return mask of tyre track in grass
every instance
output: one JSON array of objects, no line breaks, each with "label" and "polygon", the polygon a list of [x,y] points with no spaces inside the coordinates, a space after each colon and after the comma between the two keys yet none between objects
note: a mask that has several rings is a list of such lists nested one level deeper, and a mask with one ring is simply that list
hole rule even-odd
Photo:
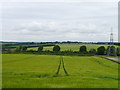
[{"label": "tyre track in grass", "polygon": [[68,76],[69,75],[66,69],[65,68],[63,56],[60,56],[60,60],[57,71],[55,75],[52,76],[54,77],[59,76],[60,68],[62,63],[62,67],[66,76]]},{"label": "tyre track in grass", "polygon": [[107,76],[97,75],[92,75],[92,77],[95,77],[101,79],[105,79],[116,80],[120,80],[120,78]]},{"label": "tyre track in grass", "polygon": [[62,64],[64,71],[64,72],[66,75],[67,77],[69,75],[66,69],[65,68],[63,57],[62,58]]},{"label": "tyre track in grass", "polygon": [[[93,57],[90,59],[92,62],[96,62],[96,63],[105,67],[110,68],[116,70],[116,69],[110,66],[105,64],[99,60],[97,59],[95,58],[97,57]],[[100,58],[99,56],[98,58]]]}]

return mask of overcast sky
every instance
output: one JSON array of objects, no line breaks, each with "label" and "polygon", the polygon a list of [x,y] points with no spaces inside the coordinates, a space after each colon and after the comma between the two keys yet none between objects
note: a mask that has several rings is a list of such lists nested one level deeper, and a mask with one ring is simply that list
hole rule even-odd
[{"label": "overcast sky", "polygon": [[101,41],[101,42],[105,41],[109,41],[110,37],[111,27],[113,28],[114,37],[114,41],[118,41],[118,3],[116,2],[3,2],[2,5],[2,10],[1,14],[2,16],[0,20],[2,19],[2,40],[5,41],[55,41],[69,41],[67,40],[76,41]]}]

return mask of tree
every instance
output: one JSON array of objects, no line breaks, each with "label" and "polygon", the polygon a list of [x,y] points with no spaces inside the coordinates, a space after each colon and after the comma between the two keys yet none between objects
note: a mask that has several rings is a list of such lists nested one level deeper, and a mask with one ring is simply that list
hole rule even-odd
[{"label": "tree", "polygon": [[107,51],[106,49],[107,55],[113,56],[116,56],[116,52],[117,54],[115,46],[108,46]]},{"label": "tree", "polygon": [[43,50],[43,46],[39,46],[38,48],[38,52],[41,52]]},{"label": "tree", "polygon": [[26,46],[18,46],[20,47],[16,48],[16,52],[24,52],[28,49],[27,48]]},{"label": "tree", "polygon": [[79,51],[82,52],[87,52],[87,50],[86,46],[81,46]]},{"label": "tree", "polygon": [[8,55],[10,53],[12,53],[12,50],[8,49],[7,50]]},{"label": "tree", "polygon": [[21,52],[22,50],[22,46],[20,46],[16,48],[16,52]]},{"label": "tree", "polygon": [[89,53],[96,54],[96,49],[90,49]]},{"label": "tree", "polygon": [[116,54],[115,50],[115,46],[111,46],[110,51],[110,55],[113,56]]},{"label": "tree", "polygon": [[100,55],[104,55],[105,54],[105,50],[106,50],[104,46],[101,46],[97,48],[97,54]]},{"label": "tree", "polygon": [[26,45],[25,47],[24,45],[22,48],[22,51],[26,51],[27,49]]},{"label": "tree", "polygon": [[120,48],[118,46],[117,49],[117,55],[120,56]]},{"label": "tree", "polygon": [[60,46],[56,45],[53,47],[53,51],[57,52],[60,51]]},{"label": "tree", "polygon": [[110,46],[108,46],[106,50],[106,53],[107,55],[110,49]]}]

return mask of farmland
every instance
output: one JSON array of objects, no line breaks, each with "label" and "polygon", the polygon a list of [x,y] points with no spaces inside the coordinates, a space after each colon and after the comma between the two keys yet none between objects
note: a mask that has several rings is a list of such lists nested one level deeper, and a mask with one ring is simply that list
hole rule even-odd
[{"label": "farmland", "polygon": [[119,78],[118,77],[118,64],[113,62],[99,57],[93,56],[63,56],[66,70],[69,74],[69,76],[67,76],[65,75],[62,67],[61,66],[60,73],[57,77],[54,76],[57,70],[59,64],[60,56],[54,55],[41,55],[17,54],[4,54],[2,55],[3,59],[3,88],[118,88],[118,82]]},{"label": "farmland", "polygon": [[[104,46],[106,49],[108,45],[103,45],[89,44],[56,44],[59,45],[61,47],[61,51],[70,50],[75,51],[79,51],[80,46],[85,45],[86,46],[88,51],[91,49],[94,49],[92,48],[96,49],[101,46]],[[48,50],[52,51],[53,47],[54,46],[47,46],[46,48],[45,46],[43,50],[46,51],[44,50]],[[28,50],[36,50],[37,52],[38,47],[35,47],[31,48],[26,49]]]}]

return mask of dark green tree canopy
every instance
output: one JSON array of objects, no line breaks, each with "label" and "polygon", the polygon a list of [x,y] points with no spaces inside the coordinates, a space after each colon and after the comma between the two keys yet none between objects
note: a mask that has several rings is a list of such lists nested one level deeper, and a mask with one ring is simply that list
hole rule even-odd
[{"label": "dark green tree canopy", "polygon": [[17,53],[18,52],[21,52],[22,50],[22,46],[20,46],[16,48]]},{"label": "dark green tree canopy", "polygon": [[104,55],[106,50],[104,46],[101,46],[97,48],[97,54],[100,55]]},{"label": "dark green tree canopy", "polygon": [[120,47],[117,47],[117,55],[120,56]]},{"label": "dark green tree canopy", "polygon": [[26,51],[27,49],[26,45],[25,47],[24,45],[22,48],[22,51]]},{"label": "dark green tree canopy", "polygon": [[115,50],[115,46],[111,46],[110,50],[111,48],[111,54],[113,54]]},{"label": "dark green tree canopy", "polygon": [[82,52],[87,52],[87,50],[86,46],[81,46],[79,51]]},{"label": "dark green tree canopy", "polygon": [[23,52],[27,50],[27,46],[18,46],[20,47],[16,48],[16,51],[19,52]]},{"label": "dark green tree canopy", "polygon": [[114,56],[118,55],[117,54],[115,46],[108,46],[106,51],[107,55]]},{"label": "dark green tree canopy", "polygon": [[56,45],[53,47],[53,51],[57,52],[60,51],[60,46]]},{"label": "dark green tree canopy", "polygon": [[43,46],[39,46],[38,48],[38,52],[41,52],[43,50]]},{"label": "dark green tree canopy", "polygon": [[96,49],[90,49],[89,53],[96,54]]}]

